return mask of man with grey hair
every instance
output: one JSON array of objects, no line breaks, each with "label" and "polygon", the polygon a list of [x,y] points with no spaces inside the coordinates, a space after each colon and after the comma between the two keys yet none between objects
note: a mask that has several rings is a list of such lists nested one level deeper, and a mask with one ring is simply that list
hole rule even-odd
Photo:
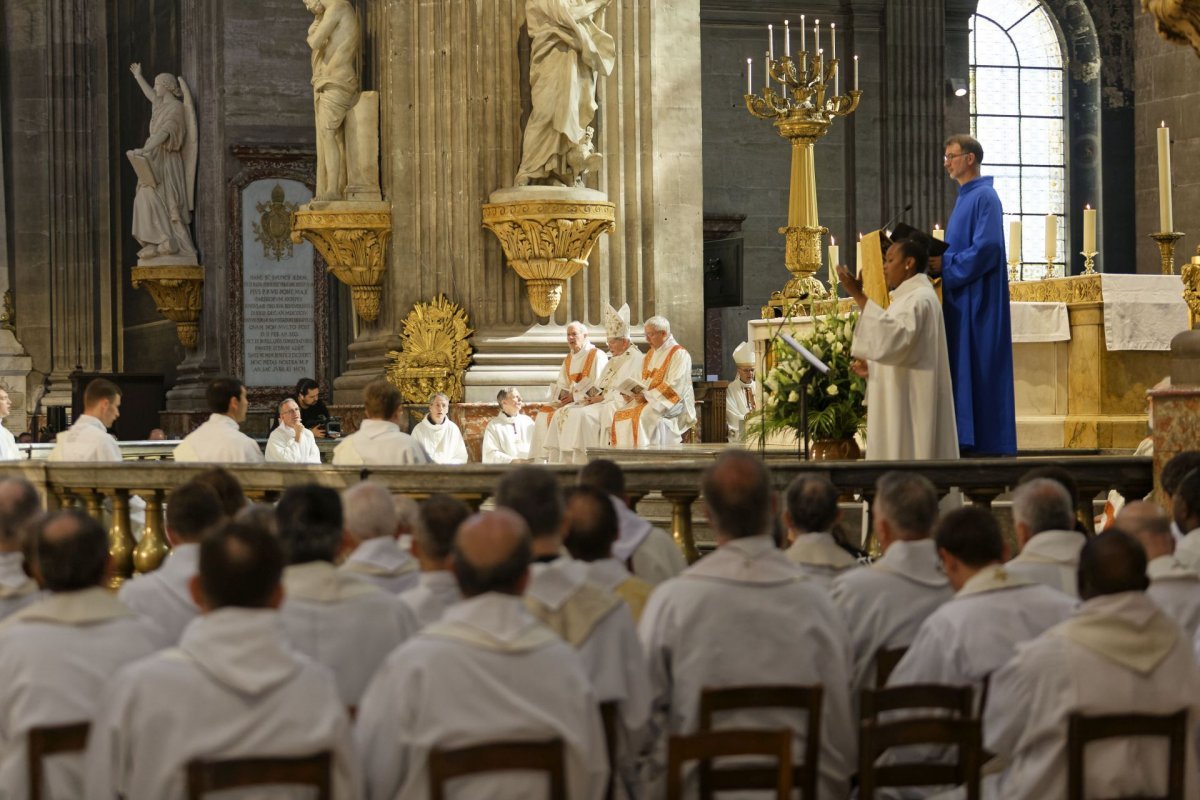
[{"label": "man with grey hair", "polygon": [[0,482],[0,620],[41,598],[36,582],[26,574],[24,552],[28,527],[41,515],[41,499],[32,484],[22,478],[2,478]]},{"label": "man with grey hair", "polygon": [[609,358],[590,342],[587,328],[580,321],[572,321],[565,327],[569,353],[564,360],[557,379],[549,388],[549,402],[542,405],[537,416],[531,447],[531,456],[535,461],[544,460],[553,463],[561,461],[559,435],[564,421],[574,406],[584,405],[589,398],[602,394],[597,382]]},{"label": "man with grey hair", "polygon": [[421,568],[418,585],[400,594],[400,599],[414,611],[421,626],[426,626],[440,619],[446,610],[463,599],[453,573],[453,553],[455,538],[458,528],[471,514],[470,508],[460,500],[441,494],[434,494],[421,504],[418,514],[419,519],[411,539],[411,549]]},{"label": "man with grey hair", "polygon": [[1078,598],[1076,579],[1080,552],[1085,542],[1085,537],[1073,529],[1075,519],[1073,503],[1068,491],[1061,483],[1047,478],[1037,478],[1020,485],[1012,492],[1012,516],[1020,553],[1005,566],[1017,578],[1046,585]]},{"label": "man with grey hair", "polygon": [[615,413],[610,444],[619,448],[647,448],[681,443],[683,435],[696,424],[695,406],[691,372],[692,357],[672,336],[669,320],[660,316],[651,316],[644,324],[644,334],[651,348],[643,359],[640,385],[623,395],[625,405]]},{"label": "man with grey hair", "polygon": [[1200,575],[1175,558],[1175,541],[1171,531],[1171,519],[1163,508],[1153,502],[1135,501],[1125,505],[1115,518],[1115,528],[1138,540],[1147,554],[1147,574],[1151,583],[1146,593],[1164,612],[1181,626],[1190,641],[1194,639],[1200,627]]},{"label": "man with grey hair", "polygon": [[497,397],[499,412],[488,424],[485,429],[482,444],[482,463],[511,463],[529,460],[534,422],[533,418],[522,413],[523,401],[520,393],[516,387],[507,387],[499,390]]},{"label": "man with grey hair", "polygon": [[302,424],[300,408],[295,399],[288,397],[278,405],[278,424],[269,436],[265,451],[266,462],[283,463],[321,464],[321,455],[316,444],[314,434]]},{"label": "man with grey hair", "polygon": [[459,427],[447,416],[450,405],[449,395],[439,392],[430,397],[428,413],[413,427],[412,436],[424,447],[434,464],[464,464],[469,460],[464,440]]},{"label": "man with grey hair", "polygon": [[392,496],[387,488],[378,483],[363,481],[343,491],[341,495],[344,519],[343,528],[345,537],[355,544],[355,548],[341,565],[340,569],[373,584],[390,593],[397,594],[415,586],[418,581],[418,567],[415,561],[397,542],[398,516]]},{"label": "man with grey hair", "polygon": [[833,579],[830,590],[833,601],[840,608],[849,627],[854,654],[852,685],[855,698],[862,689],[883,685],[885,677],[877,667],[876,660],[880,651],[907,648],[913,641],[921,624],[955,593],[940,566],[936,546],[930,535],[938,519],[938,498],[934,485],[917,473],[892,471],[884,474],[877,482],[871,525],[884,556],[869,567],[849,570]]}]

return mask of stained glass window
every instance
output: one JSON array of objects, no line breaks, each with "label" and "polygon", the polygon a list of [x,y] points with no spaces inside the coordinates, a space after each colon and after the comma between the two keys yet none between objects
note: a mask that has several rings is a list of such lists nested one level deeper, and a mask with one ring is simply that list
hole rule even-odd
[{"label": "stained glass window", "polygon": [[980,0],[970,28],[970,114],[972,135],[984,146],[986,174],[992,175],[1006,215],[1006,242],[1010,220],[1022,221],[1022,278],[1040,279],[1046,271],[1046,215],[1058,216],[1056,274],[1064,275],[1067,261],[1065,205],[1066,191],[1064,100],[1065,74],[1060,40],[1051,14],[1040,0]]}]

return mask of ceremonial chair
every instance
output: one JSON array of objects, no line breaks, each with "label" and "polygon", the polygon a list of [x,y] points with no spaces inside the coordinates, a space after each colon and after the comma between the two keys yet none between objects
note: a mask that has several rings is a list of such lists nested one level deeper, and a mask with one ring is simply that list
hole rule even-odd
[{"label": "ceremonial chair", "polygon": [[41,800],[43,795],[44,759],[59,754],[82,752],[86,747],[90,723],[82,722],[65,725],[32,728],[28,734],[27,754],[29,791],[29,800]]},{"label": "ceremonial chair", "polygon": [[1168,786],[1166,795],[1152,797],[1140,796],[1135,800],[1184,800],[1184,795],[1188,713],[1186,709],[1171,715],[1123,714],[1088,716],[1076,713],[1070,715],[1068,723],[1068,800],[1085,800],[1085,752],[1087,744],[1100,740],[1114,738],[1145,737],[1167,738],[1169,747],[1169,757],[1167,767]]},{"label": "ceremonial chair", "polygon": [[[802,800],[817,800],[823,688],[819,686],[759,686],[708,688],[701,690],[699,731],[713,731],[713,714],[744,709],[779,708],[807,712],[804,763],[792,767],[792,785],[801,792]],[[776,785],[776,770],[769,767],[715,767],[704,760],[700,766],[700,780],[701,792],[726,791],[737,789],[769,789]]]},{"label": "ceremonial chair", "polygon": [[618,701],[603,701],[599,705],[608,757],[609,770],[609,777],[605,793],[606,800],[611,800],[614,796],[614,789],[617,776],[617,768],[618,764],[616,751],[618,743],[617,736],[617,729]]},{"label": "ceremonial chair", "polygon": [[193,760],[186,766],[188,800],[202,800],[207,794],[240,788],[275,785],[310,786],[316,789],[318,800],[332,800],[332,754],[328,750],[308,757],[281,757],[241,758],[217,760]]},{"label": "ceremonial chair", "polygon": [[[792,730],[729,730],[705,731],[687,735],[671,735],[668,744],[667,800],[684,800],[684,765],[692,761],[710,761],[715,758],[737,756],[773,756],[777,761],[773,781],[766,788],[775,790],[777,800],[790,800],[792,787],[791,750],[793,735]],[[712,790],[701,786],[700,800],[712,800]],[[751,788],[731,786],[727,788]],[[752,788],[761,788],[757,784]]]},{"label": "ceremonial chair", "polygon": [[507,771],[528,771],[545,772],[549,780],[549,800],[567,800],[564,746],[562,739],[556,738],[542,741],[528,742],[494,742],[456,749],[434,749],[429,757],[430,800],[445,800],[445,783],[453,779],[481,773]]},{"label": "ceremonial chair", "polygon": [[875,656],[876,674],[876,689],[885,687],[891,673],[899,663],[907,651],[908,647],[901,647],[892,649],[882,648],[877,651]]}]

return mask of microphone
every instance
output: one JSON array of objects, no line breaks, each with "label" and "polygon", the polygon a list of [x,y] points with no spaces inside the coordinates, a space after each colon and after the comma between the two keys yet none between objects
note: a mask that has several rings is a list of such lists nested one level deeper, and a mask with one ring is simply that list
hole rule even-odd
[{"label": "microphone", "polygon": [[906,206],[889,220],[881,229],[889,233],[890,236],[890,230],[903,215],[912,210],[913,206],[913,202],[908,202]]}]

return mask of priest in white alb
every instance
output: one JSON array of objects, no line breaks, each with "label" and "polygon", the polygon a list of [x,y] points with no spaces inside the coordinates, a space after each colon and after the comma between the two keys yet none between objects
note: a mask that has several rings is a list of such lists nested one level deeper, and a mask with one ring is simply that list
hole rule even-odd
[{"label": "priest in white alb", "polygon": [[637,378],[640,372],[643,353],[629,339],[629,307],[625,303],[619,311],[606,303],[604,309],[604,322],[608,348],[611,355],[604,367],[596,384],[601,393],[586,395],[581,401],[559,411],[565,415],[558,436],[560,458],[563,463],[587,464],[586,448],[608,443],[615,411],[624,403],[616,387],[627,377]]},{"label": "priest in white alb", "polygon": [[615,413],[610,445],[625,449],[667,446],[679,444],[684,434],[696,424],[695,406],[691,371],[692,361],[690,354],[672,336],[669,320],[660,316],[652,316],[644,324],[644,334],[652,349],[643,357],[638,387],[629,387],[632,391],[624,396],[625,404]]},{"label": "priest in white alb", "polygon": [[412,609],[421,628],[439,620],[448,609],[463,600],[453,572],[453,547],[457,529],[471,514],[470,508],[462,501],[444,494],[434,494],[422,503],[419,510],[419,523],[413,532],[411,546],[414,557],[418,560],[421,570],[417,585],[399,594],[399,599]]},{"label": "priest in white alb", "polygon": [[1013,524],[1020,553],[1006,565],[1009,572],[1023,579],[1044,584],[1074,597],[1078,597],[1076,584],[1079,554],[1085,541],[1085,536],[1074,529],[1075,516],[1070,494],[1060,482],[1046,478],[1035,478],[1019,485],[1012,493],[1011,507]]},{"label": "priest in white alb", "polygon": [[486,464],[529,461],[534,423],[533,418],[522,413],[523,401],[517,387],[501,388],[497,394],[499,410],[496,416],[490,420],[485,428],[482,445],[482,462]]},{"label": "priest in white alb", "polygon": [[433,462],[437,464],[464,464],[469,460],[464,440],[460,428],[447,416],[449,409],[449,396],[440,392],[430,397],[428,413],[413,428],[412,435],[423,447]]},{"label": "priest in white alb", "polygon": [[363,481],[342,491],[343,525],[343,543],[354,542],[355,546],[340,565],[340,570],[383,589],[386,593],[397,594],[416,586],[419,579],[419,566],[407,548],[401,547],[397,539],[401,529],[400,519],[392,494],[383,484],[371,481]]},{"label": "priest in white alb", "polygon": [[783,524],[791,543],[786,552],[788,559],[797,566],[806,577],[828,590],[834,578],[857,566],[857,559],[835,539],[832,530],[842,517],[838,504],[839,490],[824,476],[802,475],[794,478],[784,493],[785,509],[783,513]]},{"label": "priest in white alb", "polygon": [[944,321],[938,296],[925,273],[929,257],[922,244],[909,238],[890,245],[883,267],[884,277],[892,298],[886,310],[865,295],[860,281],[843,266],[838,266],[838,276],[846,290],[862,311],[854,332],[852,347],[856,371],[867,379],[867,458],[877,460],[910,460],[957,459],[959,455],[953,396]]},{"label": "priest in white alb", "polygon": [[531,456],[535,461],[543,459],[551,463],[561,462],[559,436],[561,427],[565,419],[575,407],[581,405],[590,397],[602,395],[598,380],[609,358],[590,342],[587,328],[580,321],[573,321],[567,324],[566,333],[569,352],[562,365],[558,376],[549,389],[549,401],[541,406],[536,419],[531,446]]},{"label": "priest in white alb", "polygon": [[1174,556],[1175,542],[1171,532],[1169,515],[1157,504],[1145,501],[1136,501],[1124,505],[1115,518],[1115,528],[1133,536],[1142,544],[1147,556],[1147,574],[1151,583],[1146,593],[1164,612],[1178,623],[1189,639],[1194,639],[1200,629],[1200,574],[1182,564]]},{"label": "priest in white alb", "polygon": [[41,515],[41,498],[31,483],[21,478],[0,478],[0,620],[41,598],[38,584],[27,574],[25,569],[26,525]]},{"label": "priest in white alb", "polygon": [[759,387],[755,380],[755,353],[753,345],[745,340],[734,349],[733,358],[737,372],[736,378],[727,385],[726,392],[726,420],[729,442],[742,442],[745,438],[745,421],[748,415],[757,409],[759,401],[758,393]]}]

